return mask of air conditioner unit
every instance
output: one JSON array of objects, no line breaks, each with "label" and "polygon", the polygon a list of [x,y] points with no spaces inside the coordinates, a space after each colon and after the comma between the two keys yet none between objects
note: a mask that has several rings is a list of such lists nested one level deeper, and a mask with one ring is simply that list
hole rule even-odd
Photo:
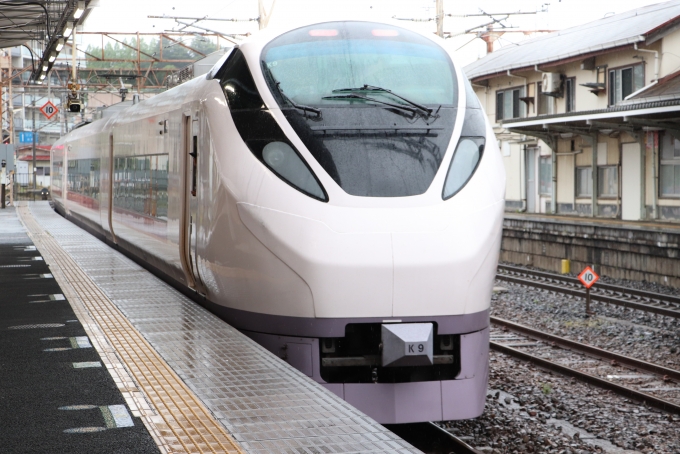
[{"label": "air conditioner unit", "polygon": [[556,94],[560,92],[561,88],[561,75],[558,73],[542,73],[542,83],[541,90],[543,94]]}]

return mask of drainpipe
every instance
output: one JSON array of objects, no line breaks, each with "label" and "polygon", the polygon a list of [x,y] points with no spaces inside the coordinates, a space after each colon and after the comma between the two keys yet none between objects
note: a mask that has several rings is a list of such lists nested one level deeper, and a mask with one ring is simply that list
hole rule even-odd
[{"label": "drainpipe", "polygon": [[597,201],[598,182],[597,161],[597,134],[589,135],[582,136],[588,139],[591,143],[592,156],[591,157],[592,188],[591,197],[591,202],[592,206],[591,211],[591,217],[596,217],[598,212]]},{"label": "drainpipe", "polygon": [[527,191],[525,178],[524,176],[526,173],[525,167],[526,163],[526,154],[527,146],[525,143],[521,149],[520,158],[520,177],[521,193],[522,205],[519,212],[525,213],[527,209]]},{"label": "drainpipe", "polygon": [[640,49],[637,44],[634,44],[634,49],[639,52],[653,53],[655,61],[655,69],[654,80],[649,84],[642,88],[627,96],[624,100],[628,100],[636,96],[657,84],[658,82],[660,61],[659,52],[654,50]]},{"label": "drainpipe", "polygon": [[634,44],[634,49],[637,51],[641,52],[654,53],[655,63],[655,70],[654,81],[658,81],[659,73],[659,67],[660,63],[659,52],[654,50],[640,49],[637,44]]},{"label": "drainpipe", "polygon": [[[641,196],[640,219],[647,219],[646,200],[647,189],[646,180],[646,135],[644,131],[640,131],[638,137],[638,142],[640,149],[640,169],[641,191]],[[620,161],[622,164],[622,159]]]},{"label": "drainpipe", "polygon": [[659,179],[657,169],[658,159],[657,148],[657,144],[659,140],[659,132],[653,132],[652,151],[652,168],[653,190],[652,213],[652,219],[657,221],[658,217],[658,189]]},{"label": "drainpipe", "polygon": [[556,172],[557,162],[557,141],[555,141],[555,149],[551,150],[552,157],[552,161],[551,170],[552,176],[551,199],[551,213],[556,215],[557,211],[557,204],[556,206],[557,192]]}]

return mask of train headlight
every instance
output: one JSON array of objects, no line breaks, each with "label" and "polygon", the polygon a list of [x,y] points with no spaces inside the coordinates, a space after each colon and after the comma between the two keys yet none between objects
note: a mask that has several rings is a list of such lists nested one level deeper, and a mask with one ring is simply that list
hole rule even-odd
[{"label": "train headlight", "polygon": [[461,190],[471,177],[476,169],[479,163],[484,150],[485,143],[485,139],[480,137],[461,137],[453,156],[444,185],[443,196],[445,200],[451,197]]},{"label": "train headlight", "polygon": [[274,172],[282,179],[295,188],[318,199],[325,200],[326,196],[310,170],[292,147],[284,142],[276,141],[266,144],[262,150],[262,158],[269,168]]}]

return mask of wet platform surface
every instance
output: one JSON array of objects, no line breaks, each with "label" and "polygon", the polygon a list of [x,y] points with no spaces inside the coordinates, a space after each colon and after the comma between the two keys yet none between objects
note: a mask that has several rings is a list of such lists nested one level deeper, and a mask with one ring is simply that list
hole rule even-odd
[{"label": "wet platform surface", "polygon": [[[40,250],[46,251],[46,260],[62,268],[57,277],[73,283],[73,290],[63,292],[77,305],[81,304],[92,320],[85,325],[99,330],[99,341],[122,359],[120,366],[128,372],[124,395],[132,413],[138,413],[164,452],[283,452],[306,453],[337,452],[419,452],[394,434],[323,388],[133,262],[55,213],[46,202],[36,202],[17,208]],[[162,383],[176,374],[185,390]],[[197,403],[176,398],[181,391],[193,395]],[[157,357],[138,357],[146,344]],[[207,436],[196,435],[199,422],[207,427]],[[109,325],[113,319],[119,319],[124,328]],[[166,402],[181,400],[175,407]],[[124,333],[122,340],[116,338],[118,332]],[[170,372],[161,370],[164,363]]]},{"label": "wet platform surface", "polygon": [[12,208],[0,211],[0,451],[8,453],[111,453],[116,452],[159,453],[157,445],[139,417],[133,414],[101,358],[41,255],[28,236]]}]

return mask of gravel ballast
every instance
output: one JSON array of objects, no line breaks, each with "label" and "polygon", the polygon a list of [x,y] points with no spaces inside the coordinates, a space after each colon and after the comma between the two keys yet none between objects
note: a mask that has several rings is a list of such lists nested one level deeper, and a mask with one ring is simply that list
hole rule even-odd
[{"label": "gravel ballast", "polygon": [[[588,452],[622,453],[631,452],[680,454],[680,416],[647,407],[618,395],[551,372],[541,370],[523,361],[492,351],[490,358],[489,391],[484,415],[474,420],[446,422],[444,426],[485,453],[521,453],[526,452],[566,454]],[[596,316],[585,317],[585,301],[497,280],[496,285],[505,289],[493,296],[491,315],[506,319],[557,335],[674,369],[680,369],[680,339],[678,335],[680,324],[676,319],[595,303],[591,306]],[[634,287],[664,293],[676,293],[676,290],[638,282]],[[622,283],[607,278],[608,283]]]}]

